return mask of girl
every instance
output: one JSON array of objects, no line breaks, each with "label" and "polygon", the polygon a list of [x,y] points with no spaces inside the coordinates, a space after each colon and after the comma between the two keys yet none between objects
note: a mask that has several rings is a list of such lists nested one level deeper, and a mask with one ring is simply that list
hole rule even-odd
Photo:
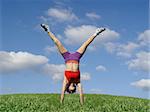
[{"label": "girl", "polygon": [[82,87],[80,81],[80,72],[79,67],[80,59],[86,50],[89,45],[95,38],[95,37],[104,31],[105,31],[105,28],[100,28],[96,29],[96,32],[89,38],[88,39],[88,40],[84,42],[80,48],[75,52],[74,53],[70,53],[62,44],[54,35],[52,32],[50,32],[48,25],[42,24],[41,25],[41,26],[48,34],[52,40],[53,40],[57,47],[59,51],[63,57],[65,61],[66,68],[64,74],[64,79],[62,89],[61,97],[60,102],[62,103],[64,99],[64,95],[66,90],[68,93],[72,93],[76,92],[76,87],[78,87],[78,89],[80,96],[80,103],[83,104],[83,94]]}]

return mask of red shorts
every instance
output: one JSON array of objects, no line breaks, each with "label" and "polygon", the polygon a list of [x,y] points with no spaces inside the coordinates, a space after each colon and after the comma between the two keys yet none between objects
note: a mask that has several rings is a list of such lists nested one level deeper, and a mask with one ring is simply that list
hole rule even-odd
[{"label": "red shorts", "polygon": [[65,71],[65,75],[68,81],[72,80],[76,80],[79,81],[80,79],[80,71],[72,72],[74,71]]}]

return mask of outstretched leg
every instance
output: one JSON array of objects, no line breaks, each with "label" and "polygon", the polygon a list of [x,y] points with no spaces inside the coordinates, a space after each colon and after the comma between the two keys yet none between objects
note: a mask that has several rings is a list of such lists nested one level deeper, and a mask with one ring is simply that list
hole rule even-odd
[{"label": "outstretched leg", "polygon": [[77,51],[78,52],[81,54],[85,54],[83,53],[87,50],[86,49],[89,45],[95,38],[95,37],[104,31],[105,31],[105,28],[101,29],[99,27],[94,34],[94,36],[93,34],[90,38],[89,37],[87,41],[85,41],[82,45]]},{"label": "outstretched leg", "polygon": [[41,25],[41,26],[48,34],[52,40],[53,40],[57,47],[60,53],[62,54],[66,52],[67,52],[67,50],[62,44],[55,36],[52,32],[49,31],[49,29],[48,25],[42,24]]}]

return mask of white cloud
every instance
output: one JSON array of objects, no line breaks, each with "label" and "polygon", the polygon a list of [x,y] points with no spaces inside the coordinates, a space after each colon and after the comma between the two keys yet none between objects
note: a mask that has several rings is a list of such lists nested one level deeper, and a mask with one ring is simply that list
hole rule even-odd
[{"label": "white cloud", "polygon": [[33,70],[33,69],[42,65],[48,62],[48,59],[45,57],[40,55],[36,55],[26,52],[12,52],[0,51],[0,73],[7,73],[19,71],[25,69],[29,69]]},{"label": "white cloud", "polygon": [[[88,25],[83,25],[76,27],[72,27],[70,26],[65,29],[64,33],[67,38],[65,39],[65,43],[69,45],[74,45],[83,43],[85,41],[91,36],[96,32],[94,31],[98,28],[96,26]],[[107,28],[106,31],[105,31],[96,38],[95,44],[100,45],[98,44],[102,43],[114,40],[118,38],[119,36],[120,35],[116,32]]]},{"label": "white cloud", "polygon": [[131,83],[131,85],[142,89],[148,91],[146,90],[150,90],[150,79],[141,79],[141,80]]},{"label": "white cloud", "polygon": [[64,33],[67,38],[66,37],[65,43],[70,45],[74,45],[82,43],[95,32],[96,28],[95,26],[87,25],[81,25],[83,26],[76,27],[72,27],[70,26],[65,29]]},{"label": "white cloud", "polygon": [[48,53],[57,52],[57,50],[58,50],[56,46],[46,46],[44,49],[45,52]]},{"label": "white cloud", "polygon": [[97,14],[93,12],[89,12],[91,13],[85,13],[87,14],[85,15],[91,19],[100,19],[100,15]]},{"label": "white cloud", "polygon": [[81,73],[81,80],[90,80],[91,78],[89,73],[85,72],[83,73]]},{"label": "white cloud", "polygon": [[142,52],[140,52],[136,54],[136,58],[131,60],[127,63],[129,68],[130,69],[141,70],[147,72],[149,72],[150,70],[150,61],[149,56],[150,58],[150,52],[140,51]]},{"label": "white cloud", "polygon": [[133,53],[135,49],[139,47],[136,43],[130,42],[126,43],[128,44],[123,44],[118,47],[117,52],[117,56],[126,57],[128,58],[132,56],[132,52]]},{"label": "white cloud", "polygon": [[45,23],[47,23],[48,19],[46,17],[42,16],[40,16],[39,19],[40,19]]},{"label": "white cloud", "polygon": [[43,73],[49,75],[53,77],[51,78],[55,81],[60,80],[62,80],[64,75],[65,65],[63,64],[47,64],[43,67],[42,71]]},{"label": "white cloud", "polygon": [[[12,52],[0,51],[0,73],[11,73],[23,70],[36,70],[40,73],[43,73],[52,76],[52,79],[55,81],[62,80],[64,75],[65,65],[63,64],[49,64],[48,62],[48,58],[44,57],[46,56],[36,55],[26,52]],[[81,80],[90,80],[90,74],[86,72],[85,73],[81,73]]]},{"label": "white cloud", "polygon": [[144,32],[139,35],[138,40],[140,43],[140,45],[144,46],[142,45],[146,46],[145,45],[149,46],[150,44],[150,30],[145,30]]},{"label": "white cloud", "polygon": [[110,41],[115,40],[119,38],[119,33],[118,33],[115,31],[108,28],[106,28],[106,32],[105,30],[102,34],[101,33],[102,37],[101,39],[99,35],[99,41],[97,38],[97,41],[102,43],[105,42],[105,43]]},{"label": "white cloud", "polygon": [[139,46],[138,44],[131,42],[126,43],[128,44],[123,44],[108,42],[110,43],[106,43],[105,46],[106,50],[110,53],[114,53],[118,56],[126,58],[128,58],[132,57],[134,52]]},{"label": "white cloud", "polygon": [[112,53],[116,52],[118,44],[110,42],[106,43],[105,46],[106,50],[110,53]]},{"label": "white cloud", "polygon": [[126,58],[131,58],[134,54],[138,47],[139,48],[140,48],[144,46],[149,46],[150,44],[150,30],[145,30],[143,33],[139,34],[138,39],[137,38],[136,42],[129,42],[126,44],[115,43],[109,42],[105,44],[105,46],[106,50],[110,53],[114,53],[118,56],[120,56]]},{"label": "white cloud", "polygon": [[68,21],[77,20],[78,18],[71,10],[59,8],[50,8],[49,10],[48,8],[47,14],[48,16],[53,18],[61,22],[66,21]]},{"label": "white cloud", "polygon": [[98,65],[96,68],[97,71],[106,71],[107,70],[106,67],[102,66],[103,65]]}]

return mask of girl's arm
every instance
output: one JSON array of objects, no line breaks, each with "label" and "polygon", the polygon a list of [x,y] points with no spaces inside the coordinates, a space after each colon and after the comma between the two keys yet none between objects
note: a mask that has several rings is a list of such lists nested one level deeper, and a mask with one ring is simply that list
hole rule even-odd
[{"label": "girl's arm", "polygon": [[80,96],[80,101],[81,105],[83,105],[84,99],[83,95],[83,91],[81,83],[78,83],[77,87],[78,85],[78,89]]},{"label": "girl's arm", "polygon": [[64,75],[64,79],[63,83],[61,96],[60,101],[60,103],[63,103],[64,99],[64,96],[66,88],[67,81],[65,76]]}]

